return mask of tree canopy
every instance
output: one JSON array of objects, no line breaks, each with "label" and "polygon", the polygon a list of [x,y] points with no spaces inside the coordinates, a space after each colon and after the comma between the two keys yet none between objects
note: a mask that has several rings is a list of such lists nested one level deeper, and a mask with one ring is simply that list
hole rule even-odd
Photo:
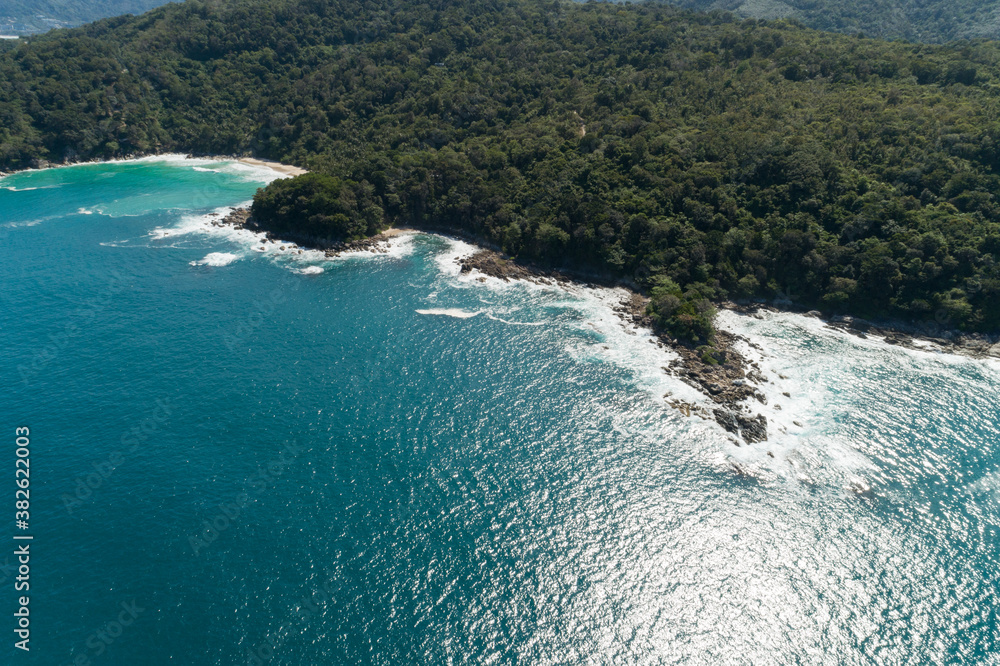
[{"label": "tree canopy", "polygon": [[903,39],[916,42],[943,43],[964,39],[1000,39],[1000,9],[994,2],[976,0],[670,0],[678,6],[704,11],[720,10],[731,11],[739,17],[765,19],[791,19],[811,28],[888,39]]},{"label": "tree canopy", "polygon": [[399,223],[472,234],[524,260],[600,271],[623,277],[654,293],[654,319],[690,338],[702,338],[710,301],[722,298],[779,298],[830,312],[929,320],[969,330],[1000,330],[1000,206],[996,200],[1000,180],[999,47],[989,41],[945,46],[907,44],[812,31],[792,22],[737,21],[729,14],[698,14],[662,5],[576,4],[543,0],[401,3],[391,0],[192,0],[113,20],[0,46],[0,168],[21,167],[41,158],[57,161],[177,150],[219,154],[248,153],[308,167],[314,175],[273,185],[258,196],[255,215],[267,225],[345,239]]}]

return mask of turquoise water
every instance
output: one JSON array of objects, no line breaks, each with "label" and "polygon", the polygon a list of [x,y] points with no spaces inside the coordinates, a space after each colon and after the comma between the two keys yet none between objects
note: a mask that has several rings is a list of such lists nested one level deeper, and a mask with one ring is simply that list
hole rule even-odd
[{"label": "turquoise water", "polygon": [[736,447],[717,426],[668,407],[664,395],[696,400],[690,388],[659,370],[671,356],[614,317],[615,292],[502,283],[459,275],[453,259],[470,248],[438,236],[404,235],[384,254],[365,254],[334,260],[210,225],[220,208],[244,202],[274,174],[237,165],[168,159],[25,172],[0,180],[2,430],[8,435],[9,510],[13,520],[14,427],[31,427],[31,653],[14,650],[15,577],[0,565],[0,609],[9,619],[3,664],[305,664],[998,663],[998,524],[1000,520],[1000,369],[998,365],[849,338],[801,316],[723,316],[723,324],[761,345],[773,439],[765,445]]}]

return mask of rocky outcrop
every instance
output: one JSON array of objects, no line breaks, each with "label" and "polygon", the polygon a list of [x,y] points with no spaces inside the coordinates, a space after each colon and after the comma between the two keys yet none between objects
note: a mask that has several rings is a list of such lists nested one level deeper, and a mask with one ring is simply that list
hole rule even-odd
[{"label": "rocky outcrop", "polygon": [[[750,415],[745,404],[754,400],[766,405],[766,397],[753,386],[766,381],[755,363],[746,361],[735,348],[735,342],[743,339],[723,331],[718,331],[712,353],[706,354],[664,334],[658,336],[659,344],[676,352],[679,357],[663,370],[678,377],[702,393],[718,406],[711,410],[667,396],[668,404],[687,416],[697,416],[709,420],[714,419],[727,430],[749,444],[767,440],[767,419],[762,414]],[[504,280],[525,280],[538,283],[580,283],[580,278],[564,272],[537,268],[519,263],[495,251],[483,250],[460,260],[462,274],[475,271]],[[634,290],[634,285],[618,284],[629,289],[628,294],[614,310],[624,320],[640,327],[652,329],[654,325],[646,312],[648,298]]]},{"label": "rocky outcrop", "polygon": [[739,436],[747,443],[767,441],[767,418],[761,414],[753,415],[748,405],[756,403],[767,404],[767,397],[754,386],[767,381],[756,362],[746,360],[735,348],[735,343],[743,338],[724,331],[717,331],[714,352],[703,353],[668,338],[671,348],[680,356],[666,369],[699,390],[719,406],[711,411],[715,420],[729,432]]},{"label": "rocky outcrop", "polygon": [[330,239],[325,239],[303,234],[273,234],[260,226],[252,216],[250,208],[236,208],[220,220],[212,222],[213,226],[232,226],[238,229],[246,229],[262,233],[270,240],[284,240],[301,246],[323,250],[328,257],[335,257],[345,252],[367,251],[384,253],[389,251],[388,242],[392,235],[393,229],[368,238],[351,241],[338,241]]},{"label": "rocky outcrop", "polygon": [[716,421],[728,432],[739,435],[748,443],[754,443],[766,441],[768,436],[766,417],[760,414],[754,417],[722,408],[718,408],[712,411]]},{"label": "rocky outcrop", "polygon": [[476,270],[486,275],[498,278],[505,281],[520,280],[536,281],[541,272],[532,270],[496,252],[487,250],[482,250],[470,256],[462,258],[459,263],[463,274]]},{"label": "rocky outcrop", "polygon": [[242,229],[250,218],[250,210],[246,208],[237,208],[232,211],[217,223],[213,221],[213,226],[220,226],[227,225]]},{"label": "rocky outcrop", "polygon": [[366,251],[380,253],[387,253],[389,250],[389,241],[392,235],[386,232],[368,238],[345,242],[335,243],[330,247],[326,248],[325,253],[327,257],[336,257],[346,252],[353,252]]},{"label": "rocky outcrop", "polygon": [[969,356],[976,358],[995,357],[1000,358],[1000,337],[977,333],[971,334],[943,327],[934,323],[910,324],[899,322],[888,324],[875,323],[863,319],[847,316],[835,316],[826,321],[827,326],[862,338],[881,337],[885,343],[918,350],[936,348],[941,351]]}]

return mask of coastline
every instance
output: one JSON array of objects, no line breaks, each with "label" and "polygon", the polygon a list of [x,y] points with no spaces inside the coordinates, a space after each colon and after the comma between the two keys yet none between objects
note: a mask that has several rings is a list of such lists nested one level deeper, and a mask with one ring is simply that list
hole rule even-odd
[{"label": "coastline", "polygon": [[[760,311],[786,312],[819,318],[829,327],[861,338],[882,337],[886,343],[920,351],[951,353],[976,358],[1000,358],[1000,334],[969,334],[936,322],[915,323],[893,320],[868,320],[847,315],[824,316],[820,312],[799,307],[787,302],[767,301],[742,302],[722,301],[717,307],[750,315]],[[462,270],[477,270],[504,279],[544,279],[584,285],[620,286],[641,297],[639,286],[624,278],[593,273],[540,267],[505,258],[493,247],[479,239],[450,230],[426,229],[425,231],[460,238],[496,256],[492,259],[479,259],[480,266],[469,258]],[[8,172],[0,171],[0,178],[30,171],[95,164],[110,164],[156,158],[199,159],[222,162],[230,161],[254,167],[269,169],[288,178],[309,173],[308,169],[249,156],[227,155],[204,155],[164,152],[132,155],[116,159],[68,161],[59,164],[36,159],[36,166]],[[402,228],[391,228],[371,238],[349,243],[327,243],[323,239],[304,237],[292,240],[301,245],[336,253],[349,250],[364,249],[378,245],[377,237],[384,239],[401,232]],[[251,223],[250,229],[266,233],[268,231]]]},{"label": "coastline", "polygon": [[969,357],[975,359],[1000,359],[1000,335],[995,334],[969,333],[930,322],[921,324],[896,320],[870,320],[848,315],[825,316],[818,311],[791,307],[784,304],[762,302],[758,303],[735,303],[727,301],[720,304],[721,308],[742,314],[759,317],[759,312],[789,313],[819,319],[826,327],[862,339],[879,338],[886,344],[928,353],[941,353]]},{"label": "coastline", "polygon": [[[947,353],[983,359],[1000,357],[1000,334],[968,333],[933,322],[915,323],[896,320],[872,320],[846,315],[827,316],[818,311],[795,306],[786,302],[735,302],[727,300],[714,304],[720,309],[752,316],[762,311],[796,314],[819,319],[828,327],[863,339],[882,338],[885,343],[918,351]],[[649,327],[652,323],[645,318],[644,308],[649,299],[642,295],[634,284],[626,280],[613,280],[556,269],[547,269],[521,263],[494,250],[484,248],[481,252],[463,261],[463,272],[475,270],[506,280],[515,279],[564,281],[589,286],[594,282],[626,288],[642,301],[642,312],[634,312],[630,315],[645,321],[644,326]],[[677,342],[661,335],[664,341],[676,346]],[[483,248],[482,244],[473,239],[464,239]]]},{"label": "coastline", "polygon": [[181,159],[204,160],[222,162],[234,162],[254,167],[270,169],[286,177],[292,177],[309,173],[306,169],[292,165],[245,156],[229,155],[197,155],[189,153],[164,152],[161,153],[135,154],[120,158],[83,160],[74,160],[58,163],[49,162],[45,160],[36,160],[33,166],[27,168],[10,171],[0,171],[0,179],[22,173],[47,169],[81,166],[93,164],[111,164],[154,159]]},{"label": "coastline", "polygon": [[367,251],[377,253],[384,253],[388,251],[388,243],[392,238],[412,232],[417,230],[396,227],[392,227],[370,237],[352,241],[335,242],[306,235],[285,233],[277,234],[259,226],[251,216],[251,208],[241,207],[232,207],[230,212],[213,224],[220,226],[230,226],[236,229],[245,230],[261,234],[270,242],[286,242],[306,248],[323,252],[327,258],[337,257],[346,252]]},{"label": "coastline", "polygon": [[[667,405],[679,411],[686,417],[696,416],[706,420],[713,420],[735,437],[732,441],[737,445],[766,442],[768,438],[767,418],[753,408],[754,402],[766,405],[767,397],[757,388],[767,381],[756,362],[745,358],[736,349],[737,341],[753,344],[741,336],[722,330],[717,331],[715,359],[707,360],[696,350],[665,334],[655,332],[646,311],[648,298],[639,292],[636,285],[606,276],[580,274],[558,269],[547,269],[520,263],[471,239],[471,243],[480,249],[471,254],[457,259],[460,274],[479,273],[482,281],[488,276],[506,281],[515,280],[545,285],[623,288],[627,294],[613,311],[624,323],[648,329],[660,347],[671,350],[678,356],[662,369],[695,389],[709,401],[709,405],[700,405],[663,395]],[[389,240],[399,235],[426,230],[392,227],[372,237],[353,241],[339,242],[309,236],[284,233],[276,234],[260,226],[252,217],[249,208],[234,208],[215,224],[261,233],[268,241],[287,242],[323,252],[330,258],[349,252],[365,251],[379,253],[387,252]],[[435,229],[426,233],[442,233]]]},{"label": "coastline", "polygon": [[[421,231],[459,238],[479,248],[475,253],[457,259],[460,274],[479,274],[481,280],[491,277],[506,281],[526,281],[541,285],[622,288],[627,294],[614,310],[623,322],[649,330],[660,347],[673,352],[678,356],[661,369],[697,390],[707,401],[701,405],[664,395],[667,405],[679,411],[686,417],[696,416],[706,420],[713,420],[734,437],[731,441],[737,446],[764,443],[769,439],[769,421],[760,411],[769,402],[763,386],[770,383],[757,361],[749,359],[737,350],[741,343],[759,349],[752,341],[736,333],[717,327],[714,358],[707,358],[694,349],[663,333],[656,332],[645,310],[649,300],[634,283],[611,276],[537,266],[520,262],[484,245],[480,240],[436,229],[409,229],[391,228],[367,239],[347,242],[334,242],[324,239],[273,234],[252,220],[249,209],[235,209],[221,222],[265,234],[269,240],[290,240],[302,246],[324,251],[328,257],[338,256],[343,252],[361,251],[384,252],[389,239],[404,232]],[[847,316],[824,317],[820,312],[768,303],[737,303],[726,301],[716,305],[721,309],[759,318],[762,311],[784,312],[821,319],[826,327],[862,338],[881,337],[886,343],[928,353],[949,353],[977,358],[1000,358],[1000,336],[970,335],[953,330],[928,332],[902,322],[878,323]]]},{"label": "coastline", "polygon": [[[697,416],[706,420],[713,420],[729,433],[737,436],[733,443],[757,444],[768,441],[768,423],[766,417],[754,408],[754,400],[765,405],[768,398],[757,388],[767,381],[756,362],[747,359],[735,349],[737,341],[753,344],[741,336],[722,330],[716,332],[715,357],[709,360],[697,351],[664,333],[655,330],[646,310],[649,299],[637,290],[635,285],[621,280],[603,285],[624,289],[627,294],[614,312],[626,323],[649,330],[661,348],[668,348],[679,356],[661,369],[668,374],[675,376],[695,389],[713,403],[707,407],[664,396],[668,405],[688,417]],[[572,274],[555,269],[546,270],[522,264],[493,250],[481,249],[473,255],[459,259],[461,273],[477,272],[506,281],[525,280],[542,284],[570,284],[591,287],[595,285]]]},{"label": "coastline", "polygon": [[239,163],[251,166],[269,168],[284,175],[291,177],[302,175],[309,173],[307,169],[277,162],[258,159],[250,157],[245,157],[234,159]]},{"label": "coastline", "polygon": [[[685,414],[715,421],[735,437],[735,444],[754,444],[768,441],[768,421],[755,404],[767,405],[767,398],[762,388],[768,381],[755,361],[748,359],[737,350],[739,342],[754,345],[746,338],[720,328],[716,332],[715,351],[708,355],[654,330],[646,309],[649,300],[634,283],[616,276],[543,267],[520,262],[484,245],[481,240],[458,235],[481,249],[457,260],[462,274],[475,272],[507,281],[524,280],[541,284],[590,287],[599,286],[621,288],[628,293],[614,311],[624,322],[650,330],[659,346],[672,351],[678,356],[662,369],[696,389],[709,402],[699,405],[665,396],[668,405]],[[848,316],[825,317],[817,311],[806,311],[789,303],[743,303],[723,302],[715,305],[722,309],[753,316],[762,311],[787,312],[820,319],[826,326],[860,338],[879,337],[886,343],[928,353],[949,353],[979,358],[1000,358],[1000,337],[980,334],[967,334],[933,323],[922,326],[903,322],[875,322]],[[419,230],[456,237],[448,230],[390,228],[372,237],[344,243],[283,232],[280,238],[254,222],[248,208],[235,208],[213,224],[262,233],[270,240],[289,241],[302,247],[322,250],[328,258],[347,252],[367,251],[377,253],[388,252],[388,240],[399,235]],[[160,153],[121,160],[100,160],[57,165],[42,164],[38,169],[161,158],[188,159],[238,163],[253,167],[270,169],[284,178],[309,173],[303,168],[250,157],[226,156],[198,156],[175,153]]]}]

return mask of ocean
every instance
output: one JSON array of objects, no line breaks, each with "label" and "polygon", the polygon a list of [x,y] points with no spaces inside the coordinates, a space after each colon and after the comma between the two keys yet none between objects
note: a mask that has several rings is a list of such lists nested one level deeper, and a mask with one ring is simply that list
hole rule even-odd
[{"label": "ocean", "polygon": [[[0,612],[7,617],[3,664],[827,664],[1000,663],[1000,364],[855,338],[795,313],[720,314],[720,326],[746,337],[765,374],[770,441],[741,447],[717,425],[669,406],[675,398],[708,405],[708,399],[663,370],[674,354],[614,313],[621,291],[496,280],[460,272],[455,259],[475,250],[461,241],[418,232],[396,236],[387,252],[359,252],[335,258],[211,224],[278,174],[240,163],[167,157],[24,172],[0,179],[2,432],[6,433],[7,547],[0,556]],[[30,430],[30,519],[14,523],[18,427]],[[20,596],[29,595],[30,652],[17,649]],[[18,548],[30,543],[30,590],[18,590]]]}]

